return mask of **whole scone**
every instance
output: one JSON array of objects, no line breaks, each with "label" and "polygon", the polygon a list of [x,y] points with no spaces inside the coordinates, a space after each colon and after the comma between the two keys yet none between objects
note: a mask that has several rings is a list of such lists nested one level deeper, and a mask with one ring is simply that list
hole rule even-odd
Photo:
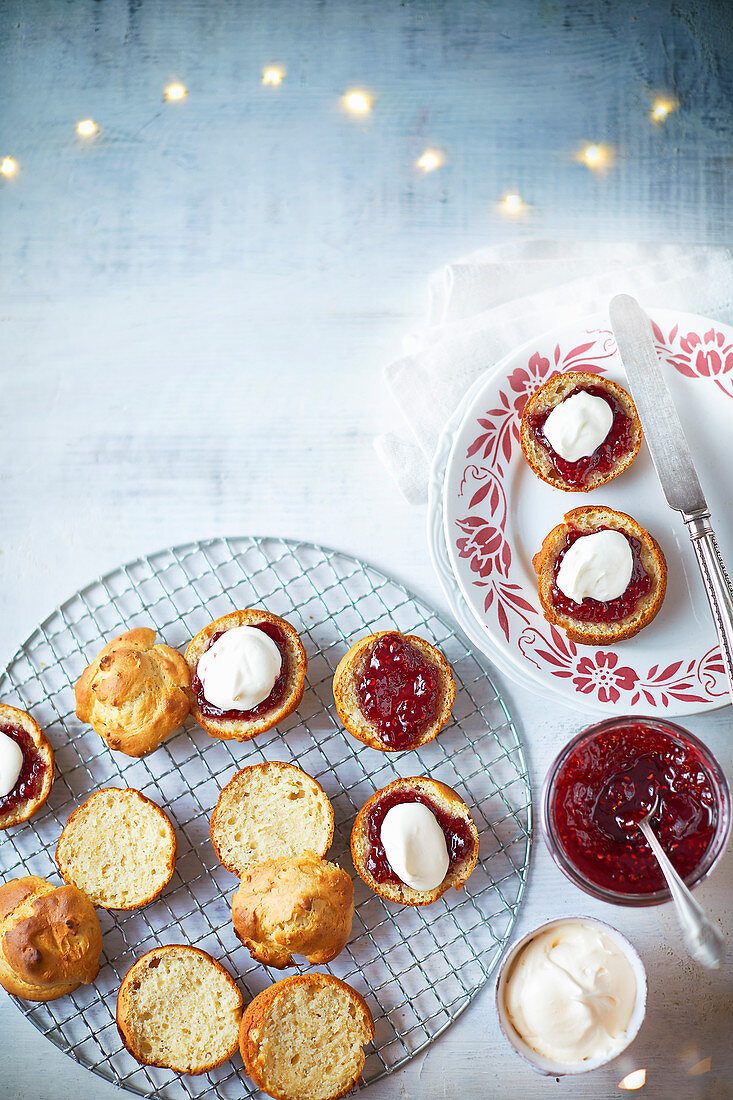
[{"label": "whole scone", "polygon": [[31,1001],[48,1001],[70,993],[83,983],[92,983],[99,971],[99,959],[102,949],[101,929],[94,907],[85,893],[73,885],[55,887],[38,876],[26,876],[0,885],[0,983],[9,993]]},{"label": "whole scone", "polygon": [[151,752],[183,723],[190,710],[190,670],[184,657],[171,647],[155,643],[155,631],[147,628],[136,628],[117,637],[107,644],[82,674],[75,687],[77,718],[89,722],[110,748],[132,757],[141,757]]},{"label": "whole scone", "polygon": [[334,864],[308,856],[270,860],[246,872],[232,901],[232,918],[235,932],[255,960],[263,964],[281,969],[293,964],[293,954],[304,955],[312,965],[321,965],[333,960],[344,947],[350,935],[354,910],[352,881],[350,876]]}]

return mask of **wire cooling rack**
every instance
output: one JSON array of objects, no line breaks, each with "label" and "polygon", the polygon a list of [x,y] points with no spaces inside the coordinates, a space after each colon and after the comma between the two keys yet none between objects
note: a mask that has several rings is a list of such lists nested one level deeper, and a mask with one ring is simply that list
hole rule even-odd
[{"label": "wire cooling rack", "polygon": [[[363,994],[375,1018],[375,1041],[367,1050],[363,1086],[397,1069],[436,1038],[463,1010],[491,974],[508,939],[523,895],[529,857],[531,822],[530,786],[518,733],[483,664],[450,625],[398,583],[350,556],[309,544],[278,539],[234,538],[187,544],[141,558],[97,580],[68,600],[36,629],[0,679],[0,699],[30,711],[51,739],[58,773],[47,805],[32,820],[4,834],[0,848],[3,880],[31,873],[59,881],[53,857],[60,832],[72,810],[100,786],[132,786],[161,805],[174,823],[179,845],[175,874],[162,896],[142,909],[130,912],[98,910],[105,946],[96,983],[48,1003],[17,1002],[22,1011],[47,1038],[82,1065],[132,1093],[167,1098],[231,1098],[256,1094],[239,1056],[199,1078],[139,1065],[122,1045],[114,1020],[119,983],[136,958],[158,944],[187,942],[211,953],[238,979],[247,1000],[284,974],[255,963],[234,935],[229,904],[238,880],[218,864],[209,836],[209,819],[220,790],[241,766],[273,759],[293,762],[320,781],[334,806],[336,828],[329,857],[352,871],[349,842],[354,815],[372,793],[398,777],[425,773],[454,787],[468,805],[481,837],[478,863],[465,888],[426,907],[400,907],[381,900],[355,874],[355,913],[351,940],[328,970]],[[135,760],[110,752],[99,737],[75,717],[73,684],[104,642],[133,626],[154,626],[164,642],[181,649],[205,624],[236,608],[260,605],[288,619],[299,631],[308,656],[306,691],[299,709],[275,729],[243,744],[212,739],[192,721],[147,758]],[[416,751],[387,755],[361,745],[342,730],[333,703],[331,680],[342,654],[358,636],[388,628],[420,634],[441,648],[454,670],[457,691],[452,720],[433,742]]]}]

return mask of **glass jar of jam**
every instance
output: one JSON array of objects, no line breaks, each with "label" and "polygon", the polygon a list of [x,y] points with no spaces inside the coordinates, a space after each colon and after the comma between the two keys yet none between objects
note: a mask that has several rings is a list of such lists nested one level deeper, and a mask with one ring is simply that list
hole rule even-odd
[{"label": "glass jar of jam", "polygon": [[670,894],[653,854],[636,823],[650,811],[652,827],[680,876],[692,887],[705,878],[724,851],[731,828],[731,794],[724,772],[705,745],[681,726],[656,718],[621,717],[605,720],[586,729],[567,744],[548,771],[542,794],[542,833],[553,858],[562,871],[588,894],[609,902],[633,906],[653,905],[669,900]]}]

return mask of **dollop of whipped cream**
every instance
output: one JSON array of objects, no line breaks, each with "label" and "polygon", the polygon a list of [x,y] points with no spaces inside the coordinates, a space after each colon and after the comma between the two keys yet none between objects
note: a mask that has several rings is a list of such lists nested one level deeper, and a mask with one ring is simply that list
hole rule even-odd
[{"label": "dollop of whipped cream", "polygon": [[564,399],[551,412],[544,423],[543,430],[553,449],[564,460],[574,462],[593,453],[606,438],[613,424],[613,412],[608,402],[601,398],[582,391]]},{"label": "dollop of whipped cream", "polygon": [[443,882],[449,867],[449,858],[444,834],[435,816],[427,806],[417,802],[406,802],[394,806],[386,813],[381,828],[380,837],[389,864],[403,883],[417,890],[424,891],[433,890]]},{"label": "dollop of whipped cream", "polygon": [[624,952],[600,929],[581,921],[567,921],[541,932],[526,945],[515,961],[505,987],[505,1007],[516,1031],[533,1050],[557,1063],[569,1065],[600,1057],[610,1058],[627,1044],[626,1035],[636,1001],[637,983],[633,969]]},{"label": "dollop of whipped cream", "polygon": [[280,673],[282,664],[281,654],[276,644],[264,631],[248,626],[239,626],[226,630],[205,652],[198,661],[197,672],[207,701],[221,710],[250,711],[269,696]]},{"label": "dollop of whipped cream", "polygon": [[565,596],[579,604],[587,597],[603,602],[615,599],[623,594],[630,581],[633,568],[633,555],[628,539],[621,531],[607,529],[579,537],[566,551],[557,574],[556,583]]},{"label": "dollop of whipped cream", "polygon": [[12,791],[18,781],[23,765],[23,753],[18,744],[7,734],[0,732],[0,797],[4,797]]}]

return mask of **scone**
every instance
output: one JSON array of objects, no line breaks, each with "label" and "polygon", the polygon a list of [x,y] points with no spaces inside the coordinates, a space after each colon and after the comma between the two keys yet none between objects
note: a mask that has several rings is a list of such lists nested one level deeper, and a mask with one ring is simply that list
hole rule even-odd
[{"label": "scone", "polygon": [[436,648],[418,636],[401,634],[395,631],[383,631],[367,636],[352,646],[339,663],[334,676],[333,691],[337,712],[344,727],[355,737],[368,746],[385,752],[394,752],[417,748],[432,740],[449,719],[455,695],[455,684],[449,664]]},{"label": "scone", "polygon": [[95,909],[88,897],[73,885],[56,887],[36,875],[8,881],[0,887],[0,983],[9,993],[30,1001],[49,1001],[74,991],[80,984],[93,982],[99,971],[99,957],[102,951],[102,935]]},{"label": "scone", "polygon": [[532,560],[538,579],[539,599],[546,619],[564,630],[572,642],[585,645],[612,644],[634,636],[656,616],[664,600],[667,572],[665,558],[656,540],[631,517],[609,508],[584,506],[568,512],[563,521],[546,536],[540,550]]},{"label": "scone", "polygon": [[296,630],[282,618],[259,609],[245,609],[230,613],[209,624],[194,637],[185,652],[192,676],[192,713],[196,720],[212,737],[245,741],[276,725],[298,707],[303,695],[307,662],[304,649]]},{"label": "scone", "polygon": [[313,966],[331,962],[343,949],[350,935],[354,910],[351,876],[334,864],[308,856],[270,860],[245,872],[232,903],[232,917],[235,933],[257,962],[280,969],[293,965],[293,954],[304,955]]},{"label": "scone", "polygon": [[37,723],[27,712],[8,705],[0,705],[0,830],[27,820],[43,806],[50,794],[55,772],[54,756],[50,745]]},{"label": "scone", "polygon": [[139,1062],[194,1075],[210,1071],[230,1058],[236,1050],[243,1005],[242,995],[228,972],[206,952],[183,944],[156,947],[137,960],[123,979],[117,998],[117,1026],[124,1045]]},{"label": "scone", "polygon": [[132,757],[141,757],[155,750],[162,741],[182,725],[190,710],[190,674],[188,666],[182,655],[169,646],[155,643],[155,630],[144,628],[136,628],[117,637],[106,645],[84,671],[75,686],[76,710],[78,719],[90,723],[110,748]]},{"label": "scone", "polygon": [[431,904],[451,887],[460,889],[473,871],[478,857],[479,841],[477,831],[467,806],[454,790],[441,782],[423,776],[398,779],[375,793],[358,812],[351,834],[351,851],[357,873],[370,888],[387,900],[413,906]]},{"label": "scone", "polygon": [[350,1090],[359,1080],[365,1063],[364,1047],[375,1038],[373,1019],[364,999],[347,984],[329,975],[312,973],[289,977],[278,982],[261,992],[244,1011],[240,1028],[240,1048],[246,1071],[259,1089],[278,1100],[335,1100]]},{"label": "scone", "polygon": [[222,865],[241,878],[251,868],[268,860],[295,857],[310,854],[318,858],[324,857],[333,840],[334,816],[330,801],[318,782],[293,765],[274,761],[246,767],[239,771],[221,792],[211,819],[211,838],[218,858]]},{"label": "scone", "polygon": [[84,889],[95,905],[109,909],[129,910],[141,907],[159,895],[171,879],[174,870],[176,854],[176,838],[169,819],[157,804],[133,789],[106,788],[96,792],[71,814],[61,834],[56,850],[56,862],[65,881]]},{"label": "scone", "polygon": [[633,400],[623,388],[609,379],[592,373],[573,371],[552,376],[528,400],[522,416],[520,439],[523,454],[537,476],[554,487],[570,492],[590,491],[616,477],[631,465],[641,446],[643,431]]}]

